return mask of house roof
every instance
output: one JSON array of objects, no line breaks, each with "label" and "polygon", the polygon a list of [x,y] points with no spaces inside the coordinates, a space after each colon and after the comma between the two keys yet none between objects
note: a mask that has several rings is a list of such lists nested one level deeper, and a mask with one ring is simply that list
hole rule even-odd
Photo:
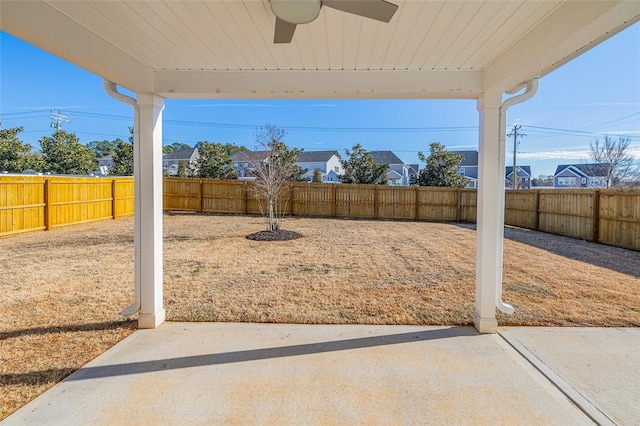
[{"label": "house roof", "polygon": [[[527,176],[531,177],[531,167],[529,166],[517,166],[517,171],[518,169],[517,175],[520,176]],[[506,176],[508,176],[512,174],[513,166],[507,166],[506,169]]]},{"label": "house roof", "polygon": [[571,169],[574,173],[585,176],[592,177],[600,177],[606,175],[606,165],[594,163],[588,164],[581,164],[559,165],[556,169],[554,176],[556,176],[560,174],[567,169]]},{"label": "house roof", "polygon": [[113,156],[114,157],[112,154],[109,154],[100,158],[98,158],[98,161],[106,161],[113,160]]},{"label": "house roof", "polygon": [[247,162],[252,163],[259,162],[265,160],[268,156],[270,151],[263,150],[261,151],[241,151],[231,156],[230,158],[232,162]]},{"label": "house roof", "polygon": [[396,179],[402,179],[402,175],[400,174],[397,171],[393,170],[392,170],[387,173],[387,178],[395,180]]},{"label": "house roof", "polygon": [[414,173],[418,173],[420,168],[419,169],[419,164],[408,164],[408,166]]},{"label": "house roof", "polygon": [[163,160],[191,160],[193,155],[197,153],[197,148],[187,148],[172,152],[163,155]]},{"label": "house roof", "polygon": [[336,151],[304,151],[299,153],[297,158],[297,162],[304,163],[313,163],[311,162],[326,163],[334,154],[335,156]]},{"label": "house roof", "polygon": [[394,164],[404,164],[402,160],[398,157],[391,151],[369,151],[369,152],[374,160],[379,163],[383,163],[391,165]]},{"label": "house roof", "polygon": [[479,162],[478,161],[478,151],[451,151],[452,153],[459,154],[463,155],[464,157],[461,163],[460,162],[460,166],[465,167],[478,166]]},{"label": "house roof", "polygon": [[503,91],[512,89],[534,77],[542,77],[640,19],[640,1],[551,1],[529,0],[427,1],[390,0],[400,7],[388,24],[323,6],[314,22],[297,26],[292,42],[288,44],[273,44],[275,17],[268,0],[194,0],[178,2],[172,0],[144,1],[112,0],[40,1],[2,0],[2,30],[136,93],[154,93],[166,98],[442,98],[475,99],[490,90]]}]

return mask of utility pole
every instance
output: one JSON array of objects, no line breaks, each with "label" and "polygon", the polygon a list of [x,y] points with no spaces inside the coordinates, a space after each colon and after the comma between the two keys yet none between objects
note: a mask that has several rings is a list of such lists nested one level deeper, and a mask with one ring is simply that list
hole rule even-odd
[{"label": "utility pole", "polygon": [[50,125],[51,127],[56,129],[56,131],[61,130],[61,125],[64,121],[64,123],[69,123],[68,116],[61,113],[60,109],[56,112],[52,110],[50,112],[50,117],[49,117],[52,121]]},{"label": "utility pole", "polygon": [[514,125],[512,132],[507,135],[509,137],[513,136],[514,143],[513,154],[513,158],[512,181],[512,189],[517,189],[517,161],[516,163],[517,146],[519,145],[518,138],[520,136],[528,136],[525,134],[518,132],[522,125]]}]

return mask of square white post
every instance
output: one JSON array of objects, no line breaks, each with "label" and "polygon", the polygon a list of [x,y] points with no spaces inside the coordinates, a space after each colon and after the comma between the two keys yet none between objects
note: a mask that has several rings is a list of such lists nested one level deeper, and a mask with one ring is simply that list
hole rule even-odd
[{"label": "square white post", "polygon": [[479,164],[477,210],[477,242],[476,265],[476,291],[474,325],[482,333],[497,333],[496,306],[497,284],[502,278],[502,243],[504,223],[505,169],[505,146],[500,147],[499,134],[499,109],[502,102],[502,92],[488,92],[478,99],[477,107],[479,112]]},{"label": "square white post", "polygon": [[142,93],[137,95],[137,102],[139,109],[139,141],[134,148],[135,163],[138,168],[135,178],[137,181],[135,197],[139,202],[135,214],[136,236],[139,243],[139,269],[136,274],[140,291],[141,305],[138,322],[138,328],[157,328],[165,319],[165,312],[163,308],[163,265],[162,246],[163,238],[162,147],[162,111],[164,107],[164,99],[154,94]]}]

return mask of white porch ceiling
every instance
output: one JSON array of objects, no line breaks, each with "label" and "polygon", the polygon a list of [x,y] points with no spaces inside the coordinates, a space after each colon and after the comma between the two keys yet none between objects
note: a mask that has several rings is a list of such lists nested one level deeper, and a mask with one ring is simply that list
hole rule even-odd
[{"label": "white porch ceiling", "polygon": [[292,44],[273,44],[274,17],[267,0],[54,1],[31,1],[2,0],[0,4],[1,26],[3,30],[136,92],[153,92],[166,97],[321,97],[475,98],[489,89],[507,90],[535,76],[542,76],[640,19],[640,1],[580,1],[502,0],[442,1],[390,0],[400,6],[391,23],[385,24],[324,7],[317,20],[298,26]]}]

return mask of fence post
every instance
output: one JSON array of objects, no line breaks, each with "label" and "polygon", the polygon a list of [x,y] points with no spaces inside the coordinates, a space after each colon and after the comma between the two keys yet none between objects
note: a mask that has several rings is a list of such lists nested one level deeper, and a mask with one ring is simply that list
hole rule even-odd
[{"label": "fence post", "polygon": [[337,217],[337,184],[333,184],[332,187],[333,207],[332,215],[334,218]]},{"label": "fence post", "polygon": [[600,194],[600,190],[595,190],[593,197],[593,236],[592,240],[595,244],[599,242],[599,226]]},{"label": "fence post", "polygon": [[201,179],[199,179],[198,188],[198,193],[199,203],[198,212],[201,213],[203,212],[203,204],[204,200],[203,195],[203,180]]},{"label": "fence post", "polygon": [[51,196],[50,179],[44,179],[44,210],[45,230],[48,231],[51,229]]},{"label": "fence post", "polygon": [[117,218],[117,207],[116,188],[117,182],[115,178],[113,178],[111,183],[111,187],[112,211],[112,218],[115,219]]},{"label": "fence post", "polygon": [[416,184],[415,191],[415,203],[414,216],[414,220],[418,220],[419,218],[419,188],[421,188],[417,185]]},{"label": "fence post", "polygon": [[378,202],[377,185],[376,183],[373,187],[374,192],[373,196],[374,208],[374,218],[377,219],[379,210],[378,207]]},{"label": "fence post", "polygon": [[534,220],[533,229],[536,231],[540,230],[539,229],[539,210],[540,192],[539,190],[535,190],[534,197]]},{"label": "fence post", "polygon": [[462,208],[461,203],[461,190],[459,187],[457,190],[457,195],[456,214],[456,222],[460,222],[461,220],[461,212]]},{"label": "fence post", "polygon": [[248,188],[247,190],[248,184],[249,183],[245,182],[243,184],[244,205],[244,214],[247,215],[248,213]]}]

